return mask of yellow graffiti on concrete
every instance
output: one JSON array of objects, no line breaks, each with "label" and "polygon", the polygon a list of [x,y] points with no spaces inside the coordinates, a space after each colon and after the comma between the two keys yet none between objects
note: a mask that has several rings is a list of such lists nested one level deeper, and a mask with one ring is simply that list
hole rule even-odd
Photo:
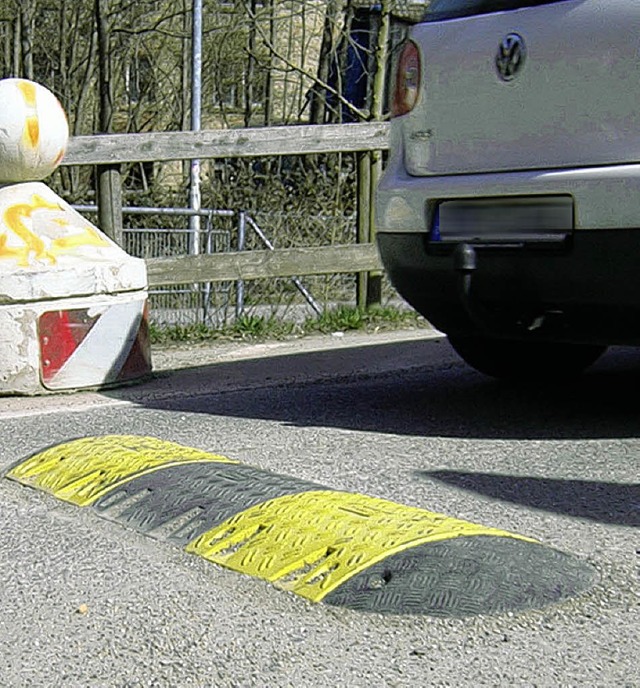
[{"label": "yellow graffiti on concrete", "polygon": [[[32,257],[40,261],[47,261],[51,264],[55,264],[59,255],[71,253],[78,247],[90,246],[109,247],[110,243],[89,225],[77,227],[78,231],[53,238],[47,242],[32,230],[34,212],[38,211],[65,212],[58,203],[50,202],[35,193],[29,203],[17,203],[7,208],[3,214],[4,228],[0,226],[0,259],[15,259],[20,266],[28,266]],[[63,217],[51,218],[52,223],[66,229],[71,227],[69,221]],[[7,229],[13,233],[20,241],[20,245],[10,245]]]},{"label": "yellow graffiti on concrete", "polygon": [[27,109],[27,113],[25,127],[23,134],[23,142],[29,147],[34,148],[38,145],[40,134],[39,120],[37,111],[36,98],[36,87],[34,83],[22,80],[17,83],[17,88],[21,91]]}]

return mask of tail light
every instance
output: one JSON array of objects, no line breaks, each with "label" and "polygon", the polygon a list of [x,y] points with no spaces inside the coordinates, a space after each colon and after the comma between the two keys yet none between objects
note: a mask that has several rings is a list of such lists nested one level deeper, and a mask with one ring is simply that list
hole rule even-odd
[{"label": "tail light", "polygon": [[403,48],[398,61],[396,75],[395,86],[391,111],[391,115],[395,117],[406,114],[412,110],[418,100],[421,75],[420,55],[417,45],[411,41],[408,41]]}]

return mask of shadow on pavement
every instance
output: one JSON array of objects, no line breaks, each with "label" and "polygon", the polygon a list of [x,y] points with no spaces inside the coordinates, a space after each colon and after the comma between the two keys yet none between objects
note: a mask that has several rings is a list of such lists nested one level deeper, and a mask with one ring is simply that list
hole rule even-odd
[{"label": "shadow on pavement", "polygon": [[606,524],[631,526],[636,527],[640,526],[640,484],[626,484],[577,480],[569,480],[470,472],[437,470],[435,471],[418,471],[414,474],[418,477],[439,481],[453,487],[480,494],[492,498],[546,511],[595,521]]},{"label": "shadow on pavement", "polygon": [[496,439],[562,439],[639,437],[640,433],[640,350],[614,349],[583,376],[569,383],[552,387],[515,387],[480,375],[460,361],[442,338],[296,354],[226,362],[164,374],[144,385],[107,392],[109,396],[130,401],[147,408],[243,418],[273,420],[297,426],[328,427],[404,435]]}]

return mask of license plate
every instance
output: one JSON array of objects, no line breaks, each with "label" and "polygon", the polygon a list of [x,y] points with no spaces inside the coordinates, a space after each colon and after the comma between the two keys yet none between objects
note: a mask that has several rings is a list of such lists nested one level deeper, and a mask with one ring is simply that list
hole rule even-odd
[{"label": "license plate", "polygon": [[540,197],[515,197],[495,199],[453,200],[439,203],[433,218],[432,237],[436,239],[486,240],[491,238],[506,239],[510,237],[561,235],[565,235],[573,229],[574,221],[573,199],[569,196],[544,196]]}]

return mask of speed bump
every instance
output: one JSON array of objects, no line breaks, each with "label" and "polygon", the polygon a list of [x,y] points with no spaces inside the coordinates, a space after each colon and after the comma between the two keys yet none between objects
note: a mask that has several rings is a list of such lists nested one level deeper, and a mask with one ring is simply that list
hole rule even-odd
[{"label": "speed bump", "polygon": [[219,455],[148,437],[110,435],[84,438],[53,447],[15,465],[6,476],[85,508],[153,537],[163,538],[185,547],[186,551],[232,570],[260,578],[311,601],[385,613],[419,613],[444,616],[464,616],[541,607],[581,593],[595,582],[595,572],[588,564],[572,556],[545,546],[532,538],[378,498],[334,490],[324,486],[244,465]]}]

